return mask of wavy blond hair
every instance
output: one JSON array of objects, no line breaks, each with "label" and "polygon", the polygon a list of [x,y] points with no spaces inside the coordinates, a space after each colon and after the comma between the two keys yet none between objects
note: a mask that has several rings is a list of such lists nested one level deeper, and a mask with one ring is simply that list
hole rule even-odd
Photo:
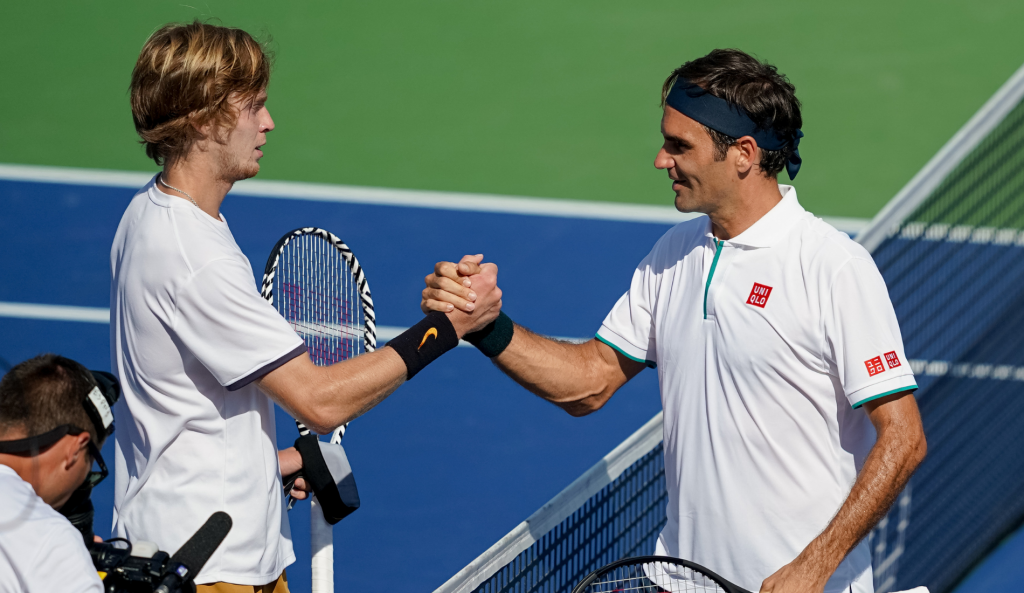
[{"label": "wavy blond hair", "polygon": [[205,138],[198,129],[209,123],[215,124],[215,129],[231,128],[238,115],[229,100],[238,96],[243,101],[255,99],[268,85],[270,76],[270,56],[263,44],[243,30],[207,24],[197,20],[187,24],[169,24],[154,32],[144,45],[133,71],[130,87],[130,102],[135,127],[148,156],[161,166],[172,163],[187,156],[196,142]]}]

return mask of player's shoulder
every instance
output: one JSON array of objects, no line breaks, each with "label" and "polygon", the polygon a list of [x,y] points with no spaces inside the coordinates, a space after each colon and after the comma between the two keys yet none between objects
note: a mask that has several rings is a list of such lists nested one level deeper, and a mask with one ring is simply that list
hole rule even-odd
[{"label": "player's shoulder", "polygon": [[835,272],[853,260],[857,260],[869,263],[874,268],[874,262],[869,252],[846,233],[839,230],[827,222],[808,212],[804,219],[800,222],[801,248],[807,253],[809,260],[813,261],[827,271]]},{"label": "player's shoulder", "polygon": [[711,228],[710,221],[706,215],[700,215],[677,224],[664,233],[656,243],[651,252],[651,257],[676,261],[691,253],[694,247],[705,245],[707,241],[707,236]]},{"label": "player's shoulder", "polygon": [[214,219],[188,201],[165,194],[157,189],[154,179],[136,194],[123,217],[118,240],[123,242],[123,249],[140,251],[153,261],[168,262],[179,259],[192,272],[212,262],[225,259],[237,260],[248,265],[224,221]]}]

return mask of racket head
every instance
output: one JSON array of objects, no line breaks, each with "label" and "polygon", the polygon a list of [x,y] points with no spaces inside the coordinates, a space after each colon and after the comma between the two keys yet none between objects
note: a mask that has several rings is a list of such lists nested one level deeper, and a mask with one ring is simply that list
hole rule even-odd
[{"label": "racket head", "polygon": [[642,556],[622,559],[595,570],[573,588],[572,593],[751,593],[699,564],[682,559],[663,556]]},{"label": "racket head", "polygon": [[374,350],[376,346],[375,318],[371,293],[363,269],[347,244],[331,232],[317,227],[302,227],[285,234],[272,249],[265,267],[261,293],[289,323],[305,341],[314,364],[325,366]]}]

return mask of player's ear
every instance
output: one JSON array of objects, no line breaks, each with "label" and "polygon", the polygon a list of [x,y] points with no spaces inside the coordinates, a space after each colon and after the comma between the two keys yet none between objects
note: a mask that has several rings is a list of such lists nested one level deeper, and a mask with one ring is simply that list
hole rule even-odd
[{"label": "player's ear", "polygon": [[81,458],[87,462],[87,458],[88,450],[87,445],[90,439],[89,432],[83,432],[77,435],[69,435],[64,438],[68,441],[64,453],[64,460],[65,470],[71,467]]},{"label": "player's ear", "polygon": [[756,142],[751,136],[742,136],[730,147],[730,151],[735,151],[736,158],[735,163],[738,173],[743,174],[747,173],[757,162],[758,147]]}]

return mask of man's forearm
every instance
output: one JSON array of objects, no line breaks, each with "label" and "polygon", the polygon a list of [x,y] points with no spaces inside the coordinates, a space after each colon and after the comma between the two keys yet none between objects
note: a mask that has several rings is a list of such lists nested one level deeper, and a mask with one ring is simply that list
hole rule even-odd
[{"label": "man's forearm", "polygon": [[500,369],[529,391],[561,407],[574,416],[585,415],[603,406],[615,391],[639,370],[630,374],[619,367],[614,351],[595,340],[582,343],[570,343],[555,340],[538,335],[521,326],[516,325],[511,343],[494,361]]},{"label": "man's forearm", "polygon": [[315,432],[325,434],[363,414],[388,396],[405,381],[407,369],[401,357],[392,348],[384,347],[374,352],[361,355],[327,367],[318,367],[306,356],[297,357],[260,380],[260,387],[290,414]]},{"label": "man's forearm", "polygon": [[338,425],[351,421],[370,410],[393,392],[408,379],[406,366],[395,350],[385,346],[372,353],[365,354],[327,368],[326,381],[313,394],[314,401],[318,402],[322,409],[345,418]]},{"label": "man's forearm", "polygon": [[901,415],[876,426],[879,434],[878,439],[868,456],[847,498],[836,515],[822,533],[809,544],[796,560],[816,568],[824,575],[830,576],[846,556],[870,531],[888,511],[924,457],[926,449],[925,440],[913,396],[907,394],[905,402],[893,402],[889,405],[905,404],[913,406],[913,413]]}]

